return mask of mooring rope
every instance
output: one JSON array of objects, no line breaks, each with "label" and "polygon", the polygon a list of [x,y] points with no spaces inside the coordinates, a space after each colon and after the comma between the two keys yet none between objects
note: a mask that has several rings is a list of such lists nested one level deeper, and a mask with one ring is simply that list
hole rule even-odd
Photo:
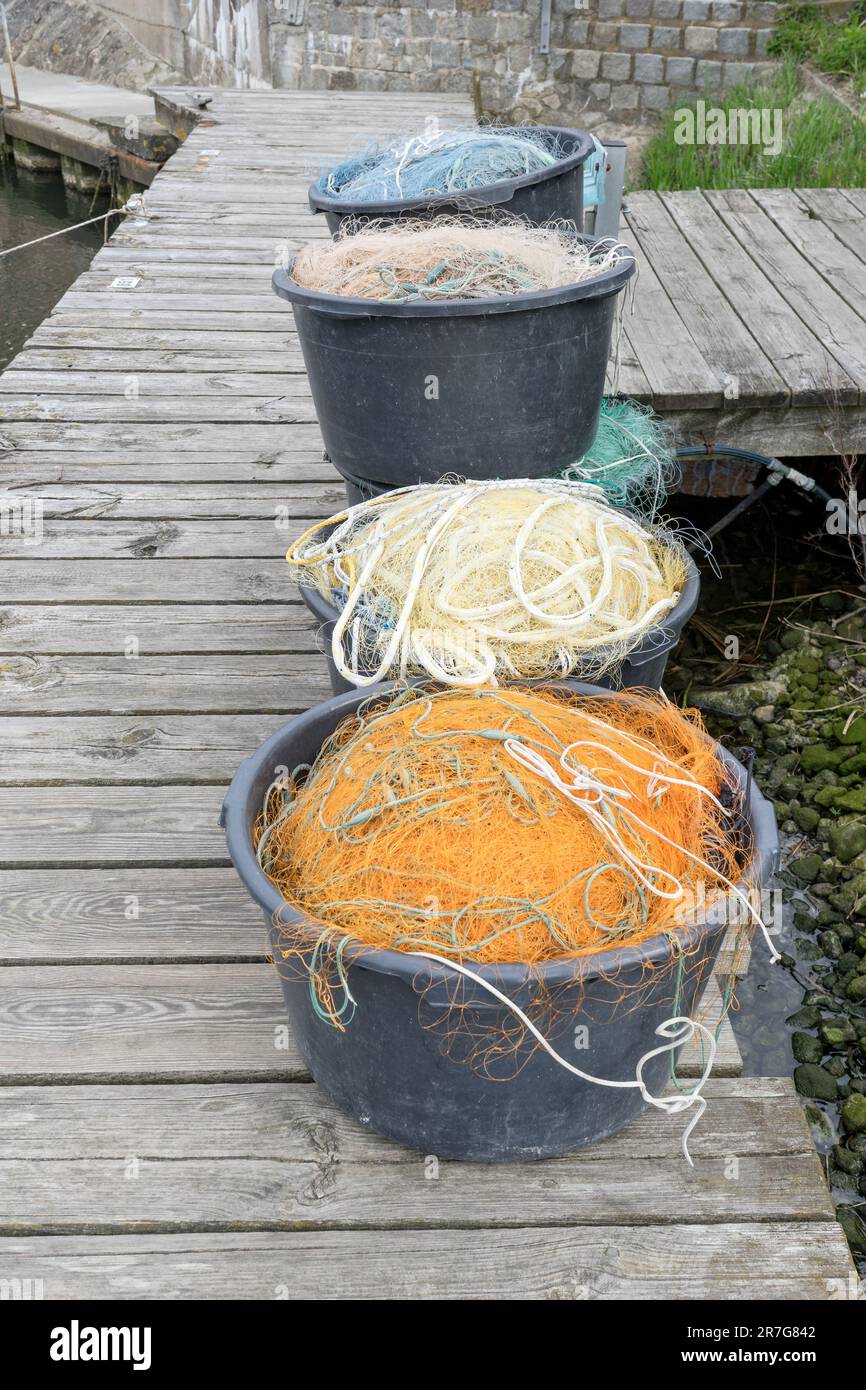
[{"label": "mooring rope", "polygon": [[[58,230],[6,249],[0,250],[0,258],[13,253],[99,222],[104,222],[112,216],[124,216],[133,211],[139,212],[143,210],[143,203],[138,194],[121,207],[109,209],[106,213],[100,214],[73,225]],[[138,199],[138,205],[135,204]]]}]

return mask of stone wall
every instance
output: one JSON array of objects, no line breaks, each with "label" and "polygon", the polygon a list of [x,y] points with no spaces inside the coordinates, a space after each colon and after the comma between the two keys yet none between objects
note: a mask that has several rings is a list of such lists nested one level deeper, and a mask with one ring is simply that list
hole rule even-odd
[{"label": "stone wall", "polygon": [[[541,0],[403,0],[402,4],[373,0],[307,0],[302,29],[279,23],[285,0],[270,0],[273,82],[312,88],[468,91],[473,68],[479,71],[485,113],[519,119],[558,118],[586,123],[610,117],[628,124],[655,120],[665,108],[682,97],[715,93],[767,70],[767,44],[780,6],[767,0],[576,0],[553,0],[548,54],[540,53]],[[291,58],[283,60],[281,33]]]},{"label": "stone wall", "polygon": [[6,7],[13,55],[18,63],[51,72],[64,73],[141,92],[152,84],[170,84],[184,80],[181,72],[146,48],[124,27],[94,4],[81,0],[7,0]]},{"label": "stone wall", "polygon": [[269,18],[275,0],[6,0],[13,54],[19,62],[143,92],[148,85],[173,85],[189,81],[204,86],[271,87]]},{"label": "stone wall", "polygon": [[270,87],[270,52],[268,28],[268,0],[95,0],[100,9],[113,18],[147,49],[199,84],[244,87]]}]

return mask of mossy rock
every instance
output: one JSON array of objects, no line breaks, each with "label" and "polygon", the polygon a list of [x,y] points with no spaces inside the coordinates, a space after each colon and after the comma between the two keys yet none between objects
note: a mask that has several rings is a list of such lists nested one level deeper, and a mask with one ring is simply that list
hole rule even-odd
[{"label": "mossy rock", "polygon": [[854,1002],[866,1001],[866,974],[858,974],[846,985],[846,996]]},{"label": "mossy rock", "polygon": [[836,1145],[833,1150],[833,1162],[836,1167],[849,1174],[859,1174],[863,1166],[863,1158],[845,1145]]},{"label": "mossy rock", "polygon": [[849,723],[847,719],[841,719],[836,722],[834,729],[834,734],[838,742],[847,745],[866,743],[866,716],[858,715]]},{"label": "mossy rock", "polygon": [[839,960],[844,953],[842,942],[836,932],[831,930],[826,930],[821,932],[818,939],[825,956],[832,960]]},{"label": "mossy rock", "polygon": [[833,906],[837,908],[842,912],[846,914],[851,911],[854,903],[854,895],[849,885],[844,885],[832,893],[829,899]]},{"label": "mossy rock", "polygon": [[858,1092],[854,1092],[842,1105],[841,1114],[843,1123],[848,1133],[866,1133],[866,1097]]},{"label": "mossy rock", "polygon": [[842,1228],[852,1250],[862,1254],[866,1254],[866,1227],[853,1207],[842,1207],[837,1210],[837,1220]]},{"label": "mossy rock", "polygon": [[801,1064],[794,1069],[794,1078],[795,1086],[799,1094],[814,1099],[826,1101],[834,1101],[838,1095],[837,1081],[827,1069],[822,1066],[813,1064]]},{"label": "mossy rock", "polygon": [[797,943],[797,955],[800,960],[805,961],[816,961],[822,959],[822,952],[818,944],[810,939],[806,938]]},{"label": "mossy rock", "polygon": [[821,1022],[821,1016],[819,1008],[814,1005],[805,1005],[786,1019],[787,1024],[793,1028],[800,1029],[815,1027]]},{"label": "mossy rock", "polygon": [[838,803],[840,798],[846,794],[844,790],[833,785],[822,785],[815,790],[811,798],[815,804],[824,808],[828,808],[835,807]]},{"label": "mossy rock", "polygon": [[841,920],[838,914],[833,909],[824,907],[820,909],[815,919],[818,926],[824,928],[831,926],[838,931]]},{"label": "mossy rock", "polygon": [[823,1037],[826,1029],[841,1033],[843,1041],[853,1043],[857,1037],[857,1031],[849,1019],[843,1016],[823,1017],[819,1029]]},{"label": "mossy rock", "polygon": [[819,1147],[824,1143],[835,1142],[836,1138],[833,1126],[825,1113],[816,1105],[808,1103],[803,1106],[804,1114],[809,1124],[814,1142]]},{"label": "mossy rock", "polygon": [[817,853],[794,860],[789,866],[790,871],[800,882],[811,883],[818,879],[824,864],[823,859]]},{"label": "mossy rock", "polygon": [[791,1044],[794,1057],[797,1062],[807,1064],[820,1062],[823,1055],[824,1049],[819,1039],[806,1032],[797,1031],[792,1034]]},{"label": "mossy rock", "polygon": [[862,851],[866,850],[866,824],[852,820],[842,820],[832,827],[829,833],[829,843],[832,854],[844,865],[853,862]]},{"label": "mossy rock", "polygon": [[821,661],[817,656],[807,650],[801,650],[795,656],[792,664],[802,671],[813,673],[819,673],[821,669]]}]

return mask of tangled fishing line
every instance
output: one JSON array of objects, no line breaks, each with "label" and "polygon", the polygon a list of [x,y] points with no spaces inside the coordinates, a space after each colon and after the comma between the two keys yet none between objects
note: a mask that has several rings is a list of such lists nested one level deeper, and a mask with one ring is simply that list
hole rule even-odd
[{"label": "tangled fishing line", "polygon": [[322,293],[386,301],[478,299],[551,289],[591,279],[632,258],[630,250],[609,239],[589,245],[578,239],[569,223],[533,227],[518,220],[482,220],[464,217],[438,217],[433,219],[391,223],[371,222],[358,228],[346,225],[333,241],[318,241],[301,248],[290,271],[298,286]]},{"label": "tangled fishing line", "polygon": [[315,186],[319,192],[359,202],[402,200],[468,190],[540,171],[565,158],[566,152],[559,139],[529,128],[467,127],[402,137],[388,144],[374,144],[319,177]]},{"label": "tangled fishing line", "polygon": [[[442,964],[495,996],[519,1027],[486,1039],[479,1056],[484,1069],[504,1051],[541,1045],[566,1068],[599,1085],[641,1085],[645,1100],[671,1110],[699,1102],[700,1083],[688,1096],[653,1098],[644,1088],[640,1072],[650,1056],[680,1046],[700,1029],[715,1048],[707,1028],[679,1012],[680,984],[674,993],[674,1016],[656,1031],[672,1041],[641,1058],[635,1082],[614,1082],[580,1072],[558,1055],[544,1031],[553,1003],[543,992],[544,964],[566,957],[616,983],[621,949],[667,935],[670,949],[667,963],[677,976],[701,968],[701,933],[689,930],[688,914],[707,883],[717,896],[726,889],[744,902],[752,922],[760,921],[741,886],[752,854],[740,786],[693,712],[683,714],[658,693],[636,692],[590,698],[561,690],[435,691],[415,689],[369,700],[333,732],[311,766],[282,777],[268,789],[254,834],[259,864],[300,917],[279,920],[282,959],[302,962],[314,1007],[322,1018],[345,1029],[354,1011],[349,960],[359,948],[388,948]],[[542,987],[534,1004],[522,1009],[478,971],[510,961],[529,967]],[[664,967],[645,963],[644,976]]]},{"label": "tangled fishing line", "polygon": [[669,493],[680,481],[681,473],[674,454],[673,433],[669,426],[650,409],[628,399],[604,398],[597,431],[586,454],[565,470],[562,476],[594,484],[602,489],[612,505],[626,506],[650,518],[659,511]]},{"label": "tangled fishing line", "polygon": [[664,619],[678,603],[688,575],[686,553],[673,534],[646,526],[606,503],[598,490],[572,480],[539,480],[420,485],[375,497],[305,532],[286,555],[299,577],[340,609],[331,640],[332,657],[343,678],[360,687],[390,677],[426,676],[449,685],[485,685],[505,679],[598,674],[616,668],[637,645],[664,641]]}]

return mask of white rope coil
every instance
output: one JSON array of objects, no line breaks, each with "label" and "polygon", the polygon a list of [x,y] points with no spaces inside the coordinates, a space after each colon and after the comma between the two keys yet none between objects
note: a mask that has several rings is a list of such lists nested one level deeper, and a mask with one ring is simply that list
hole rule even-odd
[{"label": "white rope coil", "polygon": [[681,596],[687,573],[686,553],[674,534],[659,527],[649,528],[607,502],[598,488],[566,478],[426,485],[398,490],[358,505],[305,533],[287,554],[303,580],[340,610],[331,641],[334,663],[344,678],[359,688],[387,678],[428,677],[450,686],[480,686],[506,679],[598,674],[616,667],[639,644],[652,635],[664,640],[663,623]]}]

